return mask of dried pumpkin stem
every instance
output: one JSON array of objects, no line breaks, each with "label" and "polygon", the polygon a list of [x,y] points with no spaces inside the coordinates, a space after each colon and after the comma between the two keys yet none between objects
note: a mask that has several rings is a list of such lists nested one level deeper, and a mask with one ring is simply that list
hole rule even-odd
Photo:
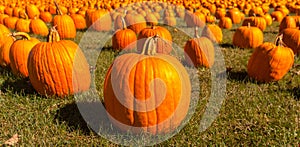
[{"label": "dried pumpkin stem", "polygon": [[27,14],[28,13],[24,12],[25,18],[27,21],[29,19]]},{"label": "dried pumpkin stem", "polygon": [[283,41],[283,34],[278,34],[280,35],[277,35],[275,40],[274,43],[276,46],[285,47],[286,45]]},{"label": "dried pumpkin stem", "polygon": [[22,38],[23,39],[30,40],[31,38],[27,33],[23,32],[16,32],[12,33],[13,38],[14,37],[21,36]]},{"label": "dried pumpkin stem", "polygon": [[123,17],[121,17],[121,19],[123,30],[127,29],[126,23]]},{"label": "dried pumpkin stem", "polygon": [[54,3],[57,9],[58,10],[56,10],[59,15],[63,15],[63,14],[60,8],[59,7],[58,2],[57,4],[56,0],[54,0]]},{"label": "dried pumpkin stem", "polygon": [[154,55],[156,54],[157,44],[157,40],[159,36],[157,35],[155,35],[155,36],[147,38],[143,47],[141,54],[146,55]]},{"label": "dried pumpkin stem", "polygon": [[248,28],[252,27],[251,26],[250,22],[249,24],[248,22]]},{"label": "dried pumpkin stem", "polygon": [[60,37],[59,34],[55,28],[57,26],[53,26],[50,30],[50,32],[48,36],[48,42],[56,42],[60,41]]},{"label": "dried pumpkin stem", "polygon": [[198,28],[197,25],[194,29],[194,36],[195,38],[199,38],[198,32]]}]

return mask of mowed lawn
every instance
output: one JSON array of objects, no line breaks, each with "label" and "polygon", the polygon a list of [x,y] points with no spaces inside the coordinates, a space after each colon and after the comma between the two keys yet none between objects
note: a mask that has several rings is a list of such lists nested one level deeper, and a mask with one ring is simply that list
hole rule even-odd
[{"label": "mowed lawn", "polygon": [[[210,69],[198,68],[198,75],[200,83],[199,96],[196,111],[187,124],[177,135],[155,146],[193,146],[216,145],[224,145],[231,146],[235,145],[254,146],[260,145],[291,146],[298,146],[300,141],[300,61],[299,57],[295,57],[295,64],[283,79],[277,82],[267,83],[259,83],[251,79],[247,75],[247,63],[254,49],[243,49],[232,46],[232,38],[234,31],[242,24],[236,24],[229,30],[223,30],[223,42],[219,48],[225,60],[226,72],[226,91],[223,103],[218,116],[213,122],[211,126],[203,132],[199,132],[199,125],[207,104],[210,99],[211,91],[211,86]],[[18,146],[82,146],[119,146],[98,135],[88,126],[81,116],[73,96],[62,99],[54,97],[47,97],[38,95],[31,86],[29,80],[16,77],[7,69],[0,68],[0,146],[15,134],[19,134]],[[103,97],[102,89],[106,71],[118,53],[113,52],[111,48],[111,41],[108,41],[99,56],[96,67],[95,80],[99,95],[102,100]],[[183,34],[180,30],[167,26],[173,37],[173,41],[179,48],[172,53],[174,54],[182,52],[185,43],[189,37]],[[273,42],[278,33],[279,23],[275,22],[264,31],[264,42]],[[84,35],[84,31],[79,31],[74,41],[79,44],[80,38]],[[45,41],[45,37],[40,39]]]}]

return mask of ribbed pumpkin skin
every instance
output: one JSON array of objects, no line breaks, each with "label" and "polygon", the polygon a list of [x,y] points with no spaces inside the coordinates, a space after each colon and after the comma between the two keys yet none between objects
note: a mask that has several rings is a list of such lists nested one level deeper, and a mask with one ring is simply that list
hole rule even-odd
[{"label": "ribbed pumpkin skin", "polygon": [[296,28],[297,26],[295,18],[292,16],[285,16],[281,22],[279,26],[279,32],[280,32],[287,28]]},{"label": "ribbed pumpkin skin", "polygon": [[31,20],[29,19],[18,19],[15,26],[15,29],[20,32],[24,32],[29,33],[30,31],[30,24]]},{"label": "ribbed pumpkin skin", "polygon": [[42,95],[56,95],[62,97],[69,95],[89,89],[90,83],[90,76],[89,67],[87,62],[82,52],[74,42],[67,40],[62,40],[57,42],[45,42],[39,43],[33,47],[29,55],[28,60],[28,66],[29,78],[35,90]]},{"label": "ribbed pumpkin skin", "polygon": [[249,22],[251,26],[253,26],[257,27],[263,31],[265,30],[267,25],[266,20],[262,17],[253,17],[255,16],[251,17],[245,18],[242,24],[242,26],[248,26],[248,24]]},{"label": "ribbed pumpkin skin", "polygon": [[185,55],[185,61],[186,61],[188,65],[198,67],[203,66],[209,68],[213,66],[214,62],[214,58],[215,54],[214,47],[213,43],[206,37],[202,37],[198,38],[194,38],[187,41],[184,48]]},{"label": "ribbed pumpkin skin", "polygon": [[40,19],[47,23],[49,23],[53,21],[52,14],[49,12],[41,12],[40,17]]},{"label": "ribbed pumpkin skin", "polygon": [[102,9],[98,9],[100,10],[93,11],[89,16],[89,20],[92,24],[92,28],[96,30],[97,31],[110,31],[111,29],[112,22],[111,18],[109,14],[106,10]]},{"label": "ribbed pumpkin skin", "polygon": [[7,27],[11,29],[15,29],[16,21],[17,23],[18,19],[17,17],[8,17],[4,19],[4,23]]},{"label": "ribbed pumpkin skin", "polygon": [[[157,54],[153,56],[143,55],[133,53],[118,56],[108,71],[106,75],[104,86],[104,103],[110,119],[113,124],[123,131],[131,130],[134,133],[140,133],[139,130],[133,127],[141,127],[144,132],[148,132],[152,134],[158,134],[171,132],[178,126],[185,117],[189,108],[191,87],[188,75],[185,69],[178,60],[170,56],[162,54]],[[121,94],[122,98],[126,104],[120,102],[115,94]],[[131,97],[132,93],[139,103]],[[113,84],[117,87],[113,90]],[[165,97],[162,93],[166,93]],[[129,108],[131,107],[136,109]]]},{"label": "ribbed pumpkin skin", "polygon": [[299,56],[300,48],[300,39],[299,41],[300,35],[300,30],[299,30],[296,28],[287,28],[282,31],[283,37],[283,41],[287,46],[288,47],[292,49],[295,55]]},{"label": "ribbed pumpkin skin", "polygon": [[204,28],[202,32],[201,36],[207,37],[209,39],[213,42],[217,43],[221,43],[223,38],[223,36],[222,31],[220,27],[214,24],[207,24]]},{"label": "ribbed pumpkin skin", "polygon": [[56,28],[59,34],[62,39],[67,38],[75,38],[76,36],[76,29],[75,24],[73,20],[69,15],[65,14],[63,15],[56,15],[53,20],[53,26],[56,26]]},{"label": "ribbed pumpkin skin", "polygon": [[40,20],[42,19],[36,18],[34,19],[32,19],[30,24],[30,28],[31,32],[33,32],[35,34],[43,36],[47,36],[49,32],[48,33],[48,28],[44,21]]},{"label": "ribbed pumpkin skin", "polygon": [[113,35],[112,40],[112,46],[114,50],[121,50],[125,49],[127,50],[131,50],[135,48],[136,48],[136,44],[137,38],[135,32],[130,29],[120,29]]},{"label": "ribbed pumpkin skin", "polygon": [[140,52],[142,49],[146,40],[146,38],[156,36],[154,35],[158,35],[159,36],[157,44],[157,53],[170,54],[170,53],[172,50],[172,37],[169,31],[166,29],[162,27],[158,26],[154,26],[150,28],[146,28],[140,31],[140,33],[138,37],[137,48],[138,51]]},{"label": "ribbed pumpkin skin", "polygon": [[8,36],[10,34],[10,30],[5,26],[2,24],[0,24],[0,48],[4,42],[5,44],[5,40],[6,36]]},{"label": "ribbed pumpkin skin", "polygon": [[3,38],[4,43],[3,43],[1,47],[0,45],[0,66],[5,67],[9,67],[10,65],[10,60],[9,56],[10,48],[14,41],[15,41],[14,37],[10,36],[7,36]]},{"label": "ribbed pumpkin skin", "polygon": [[285,47],[277,46],[272,43],[264,43],[255,49],[248,62],[247,71],[248,69],[248,75],[253,78],[261,82],[266,82],[277,81],[281,79],[289,70],[292,66],[294,62],[294,55],[293,51],[289,48]]},{"label": "ribbed pumpkin skin", "polygon": [[137,34],[139,34],[141,30],[142,30],[147,27],[146,21],[142,15],[138,14],[127,14],[124,18],[126,22],[127,26],[128,25],[127,27],[132,30]]},{"label": "ribbed pumpkin skin", "polygon": [[255,48],[263,43],[263,35],[262,31],[258,28],[256,27],[242,26],[238,28],[234,34],[233,39],[233,45],[242,48]]},{"label": "ribbed pumpkin skin", "polygon": [[84,17],[82,15],[78,14],[71,14],[71,16],[75,24],[76,29],[83,29],[87,28],[86,21]]},{"label": "ribbed pumpkin skin", "polygon": [[35,45],[40,42],[38,39],[34,38],[30,38],[30,40],[18,40],[13,43],[11,47],[9,55],[10,61],[10,66],[14,75],[20,76],[26,78],[24,77],[28,77],[28,72],[27,63],[29,54],[31,50],[34,46]]},{"label": "ribbed pumpkin skin", "polygon": [[220,28],[228,29],[232,28],[232,20],[228,17],[222,17],[219,22],[219,24],[218,24]]},{"label": "ribbed pumpkin skin", "polygon": [[39,17],[40,13],[38,9],[35,5],[31,4],[27,5],[26,5],[25,9],[27,14],[30,19],[32,19],[36,17]]}]

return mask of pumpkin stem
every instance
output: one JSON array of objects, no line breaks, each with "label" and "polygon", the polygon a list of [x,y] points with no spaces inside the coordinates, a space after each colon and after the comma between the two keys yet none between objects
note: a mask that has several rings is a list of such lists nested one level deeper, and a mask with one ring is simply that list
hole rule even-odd
[{"label": "pumpkin stem", "polygon": [[276,36],[274,44],[277,46],[284,47],[287,45],[283,42],[282,38],[283,40],[283,34],[280,34]]},{"label": "pumpkin stem", "polygon": [[57,9],[56,10],[59,15],[63,15],[63,14],[60,8],[59,7],[58,2],[57,4],[56,0],[54,0],[54,3]]},{"label": "pumpkin stem", "polygon": [[22,39],[30,40],[31,38],[27,33],[23,32],[16,32],[12,33],[12,35],[13,37],[20,36],[22,37]]},{"label": "pumpkin stem", "polygon": [[25,18],[27,20],[28,20],[28,16],[26,12],[24,12]]},{"label": "pumpkin stem", "polygon": [[157,42],[157,38],[160,36],[156,35],[155,36],[147,38],[143,47],[141,54],[144,55],[154,55],[156,54]]},{"label": "pumpkin stem", "polygon": [[195,38],[199,38],[198,31],[198,27],[196,26],[194,30],[194,36]]},{"label": "pumpkin stem", "polygon": [[124,18],[125,17],[121,16],[121,19],[123,30],[127,29],[126,23]]},{"label": "pumpkin stem", "polygon": [[55,27],[57,26],[53,26],[50,30],[50,32],[48,36],[48,42],[56,42],[60,41],[60,37],[58,32],[57,31]]},{"label": "pumpkin stem", "polygon": [[249,24],[248,22],[248,28],[252,27],[251,26],[250,22]]}]

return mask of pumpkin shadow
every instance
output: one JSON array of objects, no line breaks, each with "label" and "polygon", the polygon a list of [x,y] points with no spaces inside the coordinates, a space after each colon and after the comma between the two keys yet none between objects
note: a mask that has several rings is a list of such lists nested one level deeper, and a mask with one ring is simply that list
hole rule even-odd
[{"label": "pumpkin shadow", "polygon": [[28,94],[37,94],[30,82],[29,79],[30,78],[7,78],[0,86],[1,86],[0,90],[3,92],[6,92],[11,91],[12,93],[16,93],[20,94],[22,93],[27,95]]},{"label": "pumpkin shadow", "polygon": [[300,86],[296,87],[294,87],[294,88],[287,90],[293,94],[295,100],[299,101],[300,99]]},{"label": "pumpkin shadow", "polygon": [[101,102],[73,102],[62,107],[57,110],[53,121],[57,121],[58,119],[59,124],[63,124],[64,123],[68,126],[70,127],[70,131],[72,131],[81,130],[84,135],[90,135],[92,134],[97,135],[97,133],[100,129],[100,127],[107,127],[109,126],[104,126],[100,124],[104,124],[109,121],[105,111],[103,111],[99,115],[99,105],[101,105]]},{"label": "pumpkin shadow", "polygon": [[219,47],[226,48],[235,48],[234,45],[233,45],[230,43],[223,43],[219,45],[221,46]]},{"label": "pumpkin shadow", "polygon": [[229,70],[231,71],[227,71],[227,79],[232,81],[247,82],[252,81],[248,75],[249,74],[245,71],[233,71]]}]

